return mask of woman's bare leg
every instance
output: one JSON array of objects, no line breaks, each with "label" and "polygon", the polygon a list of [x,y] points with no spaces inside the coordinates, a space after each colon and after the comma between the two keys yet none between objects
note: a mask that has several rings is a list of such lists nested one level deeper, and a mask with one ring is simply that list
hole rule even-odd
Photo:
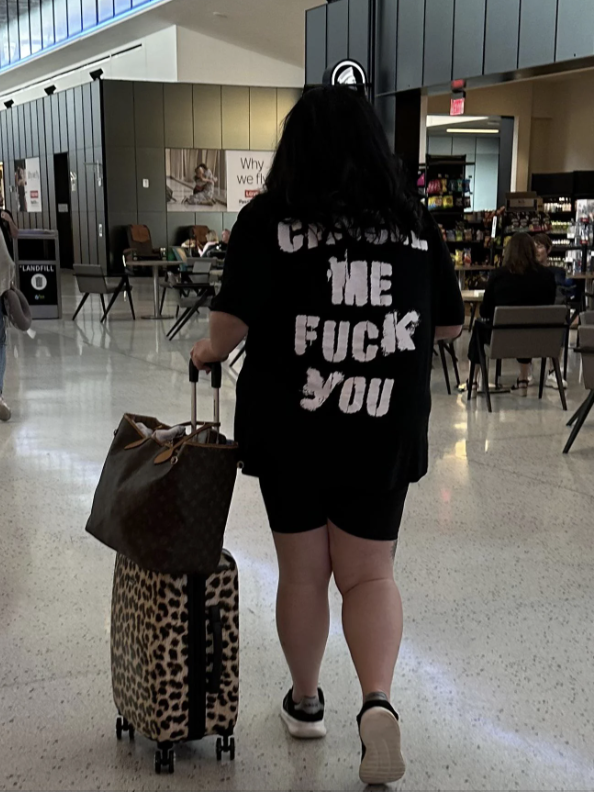
[{"label": "woman's bare leg", "polygon": [[293,679],[293,700],[298,703],[304,696],[317,696],[320,669],[327,641],[329,629],[329,614],[328,591],[331,569],[328,535],[329,530],[325,527],[299,534],[287,534],[273,533],[279,564],[279,582],[277,598],[277,627],[281,644]]},{"label": "woman's bare leg", "polygon": [[394,577],[395,542],[360,539],[344,532],[329,522],[330,554],[336,583],[343,597],[343,629],[359,679],[364,697],[371,693],[382,692],[390,699],[391,687],[402,636],[403,624],[402,602]]}]

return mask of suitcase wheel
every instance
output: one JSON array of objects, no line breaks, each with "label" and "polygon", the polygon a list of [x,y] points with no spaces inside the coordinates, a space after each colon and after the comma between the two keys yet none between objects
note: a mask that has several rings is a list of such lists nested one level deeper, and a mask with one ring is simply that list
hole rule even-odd
[{"label": "suitcase wheel", "polygon": [[234,737],[225,736],[217,738],[216,747],[216,753],[217,761],[222,761],[222,753],[228,753],[231,761],[234,761],[235,757],[235,741]]},{"label": "suitcase wheel", "polygon": [[116,738],[121,741],[123,732],[128,732],[129,738],[131,740],[133,740],[135,735],[135,730],[133,725],[120,715],[118,715],[116,719]]},{"label": "suitcase wheel", "polygon": [[156,774],[161,774],[162,770],[171,774],[174,774],[174,765],[175,757],[173,749],[170,747],[159,747],[155,753],[154,765]]}]

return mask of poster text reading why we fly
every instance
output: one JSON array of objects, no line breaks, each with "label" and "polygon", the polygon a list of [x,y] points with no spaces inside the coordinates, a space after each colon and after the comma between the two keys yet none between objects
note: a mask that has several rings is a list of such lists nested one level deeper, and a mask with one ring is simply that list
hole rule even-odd
[{"label": "poster text reading why we fly", "polygon": [[274,151],[227,151],[227,212],[239,212],[254,197],[263,189],[274,155]]}]

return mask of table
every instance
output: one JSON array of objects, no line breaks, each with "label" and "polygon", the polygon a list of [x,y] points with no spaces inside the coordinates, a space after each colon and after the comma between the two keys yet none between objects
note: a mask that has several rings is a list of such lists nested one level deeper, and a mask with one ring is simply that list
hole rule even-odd
[{"label": "table", "polygon": [[135,260],[126,262],[126,268],[132,268],[141,267],[152,268],[154,308],[154,314],[150,316],[142,316],[141,318],[147,320],[152,320],[169,319],[173,317],[169,316],[163,316],[161,312],[159,297],[159,268],[175,268],[179,267],[179,262],[172,262],[161,260]]},{"label": "table", "polygon": [[469,332],[472,332],[477,309],[478,305],[482,304],[484,298],[485,290],[462,290],[461,292],[462,298],[465,304],[468,303],[471,307],[471,314],[469,328]]},{"label": "table", "polygon": [[468,272],[486,272],[498,269],[498,267],[494,265],[468,265],[461,267],[456,267],[455,270],[458,275],[459,284],[462,291],[464,290],[465,282],[465,274]]}]

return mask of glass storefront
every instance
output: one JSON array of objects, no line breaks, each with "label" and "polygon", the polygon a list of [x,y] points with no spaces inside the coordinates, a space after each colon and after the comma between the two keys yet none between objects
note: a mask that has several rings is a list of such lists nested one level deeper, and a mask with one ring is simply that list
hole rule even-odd
[{"label": "glass storefront", "polygon": [[159,0],[0,0],[0,70],[83,33],[135,9]]}]

